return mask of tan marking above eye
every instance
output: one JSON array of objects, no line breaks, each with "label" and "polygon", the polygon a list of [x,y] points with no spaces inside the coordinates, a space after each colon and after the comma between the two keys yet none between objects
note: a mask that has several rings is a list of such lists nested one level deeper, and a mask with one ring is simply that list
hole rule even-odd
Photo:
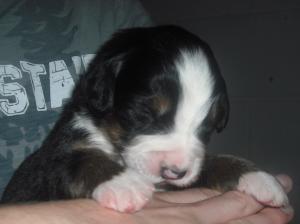
[{"label": "tan marking above eye", "polygon": [[159,115],[162,115],[166,113],[170,108],[171,107],[171,103],[169,99],[163,96],[156,96],[155,98],[154,96],[153,103],[153,109],[158,112]]}]

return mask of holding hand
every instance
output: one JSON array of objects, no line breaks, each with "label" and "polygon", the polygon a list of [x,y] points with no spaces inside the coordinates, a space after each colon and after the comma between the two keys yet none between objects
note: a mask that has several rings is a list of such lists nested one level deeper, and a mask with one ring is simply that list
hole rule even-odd
[{"label": "holding hand", "polygon": [[[101,207],[96,201],[87,199],[82,199],[63,201],[39,203],[35,204],[13,205],[0,207],[0,211],[1,223],[14,224],[53,224],[57,223],[72,224],[121,224],[188,224],[286,224],[293,218],[293,212],[291,208],[285,208],[285,211],[280,208],[275,208],[265,207],[256,201],[250,196],[237,191],[232,191],[222,194],[218,192],[206,189],[191,189],[186,191],[155,193],[153,198],[143,210],[132,214],[120,213]],[[286,176],[279,176],[278,179],[282,184],[288,193],[292,187],[292,182],[290,178]]]},{"label": "holding hand", "polygon": [[[292,219],[293,215],[292,208],[284,208],[286,209],[266,207],[256,201],[251,197],[245,194],[235,191],[228,192],[223,194],[207,189],[194,189],[180,192],[170,192],[158,193],[154,195],[154,200],[152,200],[146,208],[134,215],[138,221],[137,223],[145,223],[154,224],[158,223],[189,224],[217,224],[221,223],[234,224],[282,224],[287,223]],[[292,182],[290,178],[284,175],[278,177],[278,179],[288,193],[292,187]]]}]

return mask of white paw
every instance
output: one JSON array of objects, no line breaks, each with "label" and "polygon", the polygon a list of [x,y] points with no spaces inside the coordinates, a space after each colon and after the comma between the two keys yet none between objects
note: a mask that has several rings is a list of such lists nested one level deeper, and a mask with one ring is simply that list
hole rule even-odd
[{"label": "white paw", "polygon": [[142,176],[136,172],[132,170],[126,170],[126,171],[114,177],[110,180],[97,186],[94,190],[92,196],[98,202],[103,206],[107,208],[113,209],[120,212],[126,212],[131,213],[139,210],[144,207],[144,206],[152,196],[154,189],[153,184],[147,180]]},{"label": "white paw", "polygon": [[256,200],[266,205],[271,206],[277,207],[286,206],[289,204],[288,198],[283,188],[276,178],[269,174],[265,172],[260,171],[258,172],[250,172],[244,175],[239,179],[239,183],[237,189],[242,192],[246,193],[253,196]]}]

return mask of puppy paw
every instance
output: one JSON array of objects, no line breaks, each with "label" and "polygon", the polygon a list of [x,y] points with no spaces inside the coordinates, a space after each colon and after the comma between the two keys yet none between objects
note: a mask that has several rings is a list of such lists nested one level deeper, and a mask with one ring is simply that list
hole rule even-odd
[{"label": "puppy paw", "polygon": [[253,196],[256,200],[263,204],[270,206],[277,207],[288,206],[289,204],[288,198],[283,188],[276,178],[269,174],[265,172],[260,171],[258,172],[250,172],[245,174],[239,179],[239,183],[237,189],[240,191]]},{"label": "puppy paw", "polygon": [[115,210],[120,212],[124,212],[131,213],[139,210],[144,207],[144,206],[152,196],[154,189],[153,183],[151,183],[142,176],[136,172],[132,170],[127,170],[110,180],[106,182],[99,185],[94,190],[92,196],[101,206]]}]

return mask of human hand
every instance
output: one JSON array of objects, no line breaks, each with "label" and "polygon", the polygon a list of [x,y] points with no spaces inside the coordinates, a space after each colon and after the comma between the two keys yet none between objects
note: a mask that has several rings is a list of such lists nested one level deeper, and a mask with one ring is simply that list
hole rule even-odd
[{"label": "human hand", "polygon": [[[234,191],[221,194],[218,192],[206,189],[191,189],[185,191],[156,193],[153,198],[145,208],[138,212],[132,214],[120,213],[101,207],[96,201],[87,199],[82,199],[62,201],[58,201],[18,205],[0,206],[0,211],[1,223],[18,224],[52,224],[56,223],[73,224],[79,224],[83,223],[94,224],[117,224],[121,223],[126,224],[166,224],[170,223],[175,224],[271,224],[283,224],[287,223],[293,218],[293,211],[283,211],[278,208],[266,208],[257,202],[251,197],[240,192]],[[292,186],[292,180],[286,176],[280,176],[278,178],[285,188],[287,192],[291,190]]]},{"label": "human hand", "polygon": [[[219,224],[217,223],[229,224],[284,224],[289,222],[293,216],[292,209],[284,211],[279,208],[270,208],[265,207],[256,201],[251,197],[240,192],[234,191],[223,194],[207,189],[192,189],[179,192],[170,192],[156,193],[153,199],[148,205],[148,206],[139,212],[134,214],[134,216],[136,223],[145,223],[149,224],[170,223],[175,224],[179,223],[190,224],[202,223],[207,224]],[[286,176],[278,176],[279,181],[280,181],[288,193],[292,187],[292,182],[290,178]]]},{"label": "human hand", "polygon": [[[279,224],[288,223],[293,217],[293,211],[292,207],[284,208],[276,208],[266,207],[261,210],[261,211],[257,213],[244,218],[235,220],[229,223],[232,224]],[[284,188],[287,193],[291,191],[292,190],[292,186],[293,184],[291,178],[285,175],[278,175],[277,178]]]}]

